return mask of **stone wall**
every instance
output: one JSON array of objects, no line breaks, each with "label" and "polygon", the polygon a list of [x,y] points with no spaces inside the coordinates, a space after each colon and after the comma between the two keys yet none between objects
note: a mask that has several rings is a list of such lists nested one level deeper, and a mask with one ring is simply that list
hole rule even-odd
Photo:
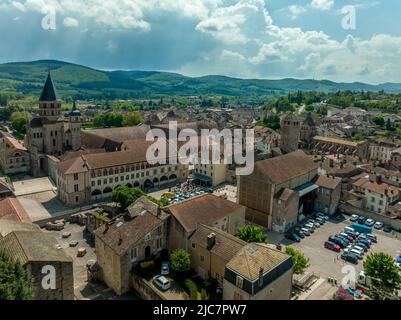
[{"label": "stone wall", "polygon": [[158,294],[158,292],[157,292],[139,276],[135,274],[132,274],[131,279],[132,277],[132,285],[134,289],[139,295],[143,300],[166,300],[163,296]]}]

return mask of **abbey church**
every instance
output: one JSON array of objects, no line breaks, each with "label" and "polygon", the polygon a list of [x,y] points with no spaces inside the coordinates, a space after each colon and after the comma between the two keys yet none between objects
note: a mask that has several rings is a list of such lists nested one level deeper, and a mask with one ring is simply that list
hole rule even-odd
[{"label": "abbey church", "polygon": [[39,99],[39,114],[30,121],[27,126],[27,132],[25,137],[24,146],[8,133],[2,132],[0,138],[0,164],[5,174],[31,173],[34,176],[49,175],[49,157],[57,157],[61,156],[68,151],[75,151],[80,149],[81,145],[81,116],[74,103],[72,111],[65,115],[61,113],[62,101],[58,95],[56,88],[49,72],[43,89]]}]

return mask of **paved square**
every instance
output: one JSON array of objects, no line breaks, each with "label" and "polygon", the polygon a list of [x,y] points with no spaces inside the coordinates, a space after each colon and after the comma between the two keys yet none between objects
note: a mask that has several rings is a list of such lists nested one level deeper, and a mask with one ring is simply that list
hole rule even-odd
[{"label": "paved square", "polygon": [[[340,281],[343,276],[341,272],[343,265],[351,265],[355,267],[358,274],[363,268],[363,263],[361,259],[356,266],[343,261],[341,258],[341,253],[337,253],[324,248],[323,245],[330,235],[334,235],[343,231],[345,226],[350,225],[350,221],[346,220],[342,222],[335,222],[329,221],[319,228],[310,236],[302,239],[300,243],[293,243],[286,239],[282,241],[283,244],[291,246],[305,254],[310,260],[310,265],[309,270],[315,273],[322,278],[333,277]],[[395,257],[401,248],[401,241],[397,239],[390,234],[386,234],[382,232],[377,232],[375,229],[373,233],[377,235],[378,243],[373,243],[370,249],[365,255],[365,257],[372,252],[385,252]]]}]

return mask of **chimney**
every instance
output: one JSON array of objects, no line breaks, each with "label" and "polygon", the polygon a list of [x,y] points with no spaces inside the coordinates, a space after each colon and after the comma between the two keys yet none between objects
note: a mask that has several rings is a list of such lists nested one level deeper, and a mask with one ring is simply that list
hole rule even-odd
[{"label": "chimney", "polygon": [[340,163],[340,167],[341,169],[344,168],[344,163],[342,160]]},{"label": "chimney", "polygon": [[211,250],[211,249],[214,245],[216,241],[216,234],[214,233],[212,233],[207,236],[207,249],[210,250]]},{"label": "chimney", "polygon": [[334,160],[330,158],[329,163],[330,168],[333,168],[334,166]]},{"label": "chimney", "polygon": [[121,245],[123,240],[121,236],[120,235],[118,242],[119,247]]},{"label": "chimney", "polygon": [[376,178],[376,182],[377,184],[381,184],[382,183],[382,179],[381,175],[377,175]]},{"label": "chimney", "polygon": [[388,189],[385,189],[384,192],[386,197],[388,197]]}]

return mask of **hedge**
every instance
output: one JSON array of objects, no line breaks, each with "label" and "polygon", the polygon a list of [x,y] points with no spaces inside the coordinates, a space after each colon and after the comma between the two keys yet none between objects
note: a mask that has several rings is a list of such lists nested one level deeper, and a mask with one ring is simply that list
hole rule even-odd
[{"label": "hedge", "polygon": [[185,285],[188,291],[190,298],[190,300],[197,300],[198,298],[198,292],[196,284],[191,280],[190,279],[186,279],[184,282]]}]

